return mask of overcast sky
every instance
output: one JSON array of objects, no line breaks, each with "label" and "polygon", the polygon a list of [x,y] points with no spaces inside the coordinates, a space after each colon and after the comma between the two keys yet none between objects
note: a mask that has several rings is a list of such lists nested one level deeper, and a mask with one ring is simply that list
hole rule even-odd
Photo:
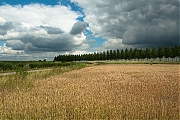
[{"label": "overcast sky", "polygon": [[54,56],[61,54],[82,54],[91,52],[102,51],[109,49],[115,49],[136,48],[134,47],[140,48],[164,46],[173,46],[179,44],[179,0],[0,0],[0,60],[37,60],[42,59],[53,60]]}]

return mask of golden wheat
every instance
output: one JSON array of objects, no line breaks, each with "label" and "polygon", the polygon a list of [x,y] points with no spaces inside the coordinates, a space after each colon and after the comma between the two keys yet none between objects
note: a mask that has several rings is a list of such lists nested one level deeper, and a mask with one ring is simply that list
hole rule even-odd
[{"label": "golden wheat", "polygon": [[179,109],[179,79],[180,75],[179,65],[132,65],[102,65],[84,68],[80,70],[76,70],[53,76],[48,78],[33,80],[34,87],[29,91],[22,89],[18,89],[11,91],[6,90],[0,92],[0,119],[150,119],[172,119],[176,120],[180,118]]}]

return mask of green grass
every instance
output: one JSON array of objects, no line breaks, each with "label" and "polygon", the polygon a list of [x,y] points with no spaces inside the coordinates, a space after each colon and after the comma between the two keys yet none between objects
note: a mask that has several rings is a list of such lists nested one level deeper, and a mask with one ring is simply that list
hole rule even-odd
[{"label": "green grass", "polygon": [[33,81],[28,80],[28,73],[24,71],[20,71],[22,72],[18,72],[14,75],[10,75],[5,77],[1,77],[0,86],[0,91],[8,90],[9,91],[17,89],[24,89],[29,90],[33,88],[34,87],[33,82]]},{"label": "green grass", "polygon": [[52,76],[62,74],[62,73],[74,70],[77,70],[85,67],[89,64],[85,63],[69,63],[61,67],[54,67],[54,69],[46,71],[30,73],[26,72],[26,70],[30,70],[29,69],[26,65],[24,69],[21,69],[15,72],[17,73],[14,75],[0,76],[0,92],[6,90],[10,91],[12,90],[21,89],[30,90],[34,87],[33,82],[38,79],[45,79]]},{"label": "green grass", "polygon": [[38,61],[0,61],[0,73],[11,72],[22,70],[35,70],[39,69],[52,68],[63,67],[75,64],[76,63],[70,62],[57,62],[45,61],[47,62],[41,61],[42,62]]}]

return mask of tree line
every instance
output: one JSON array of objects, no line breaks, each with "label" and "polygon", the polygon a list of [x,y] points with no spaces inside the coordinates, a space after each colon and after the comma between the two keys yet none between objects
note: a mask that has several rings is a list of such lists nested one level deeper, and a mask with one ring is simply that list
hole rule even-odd
[{"label": "tree line", "polygon": [[105,60],[120,60],[124,59],[127,60],[138,59],[136,60],[143,59],[147,59],[147,60],[159,58],[160,62],[163,57],[166,58],[166,62],[167,60],[167,58],[171,58],[180,57],[180,46],[176,45],[172,47],[167,46],[163,48],[161,45],[157,50],[155,47],[143,49],[133,48],[135,49],[129,48],[131,49],[124,49],[118,50],[120,49],[114,50],[109,50],[101,52],[96,52],[87,54],[71,55],[73,54],[66,55],[62,55],[56,56],[54,57],[54,61],[88,61]]}]

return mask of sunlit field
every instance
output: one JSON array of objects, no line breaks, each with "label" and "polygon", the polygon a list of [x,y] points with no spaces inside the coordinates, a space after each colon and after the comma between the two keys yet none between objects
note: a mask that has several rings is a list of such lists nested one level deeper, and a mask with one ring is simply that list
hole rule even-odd
[{"label": "sunlit field", "polygon": [[176,120],[180,119],[180,114],[179,109],[180,105],[179,98],[180,64],[130,64],[106,64],[104,65],[98,65],[85,67],[85,65],[81,65],[80,67],[65,67],[44,72],[38,73],[28,73],[24,72],[11,76],[4,76],[0,77],[0,119],[77,119],[115,119],[113,120],[122,119],[131,120],[135,119],[150,120],[154,119],[165,120]]}]

